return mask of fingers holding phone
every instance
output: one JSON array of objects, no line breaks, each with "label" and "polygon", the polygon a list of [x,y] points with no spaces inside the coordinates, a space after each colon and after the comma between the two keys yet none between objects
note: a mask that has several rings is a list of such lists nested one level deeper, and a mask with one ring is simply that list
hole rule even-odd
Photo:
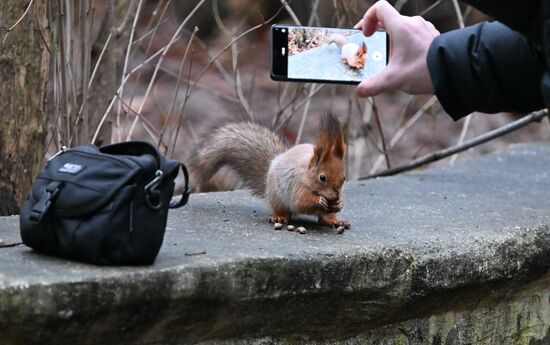
[{"label": "fingers holding phone", "polygon": [[391,40],[389,51],[389,59],[388,66],[380,73],[368,79],[363,80],[356,88],[356,92],[359,97],[373,96],[386,91],[399,90],[412,94],[433,94],[433,87],[427,64],[427,54],[432,41],[439,35],[439,31],[429,22],[418,16],[414,17],[403,16],[386,1],[378,1],[372,7],[368,9],[363,18],[356,24],[355,28],[362,29],[365,35],[371,35],[375,29],[381,28],[385,29]]},{"label": "fingers holding phone", "polygon": [[400,15],[398,11],[394,8],[386,1],[378,1],[375,5],[371,6],[366,12],[364,17],[353,27],[357,29],[362,29],[365,36],[370,36],[377,30],[385,29],[385,25],[392,27],[398,24]]}]

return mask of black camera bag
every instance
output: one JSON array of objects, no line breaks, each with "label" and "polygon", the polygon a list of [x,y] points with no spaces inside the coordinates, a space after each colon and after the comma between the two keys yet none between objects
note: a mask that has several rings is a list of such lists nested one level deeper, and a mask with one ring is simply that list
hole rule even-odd
[{"label": "black camera bag", "polygon": [[[23,204],[20,213],[20,226],[22,242],[38,252],[100,265],[144,265],[153,263],[162,245],[169,208],[177,208],[186,204],[189,196],[188,174],[184,165],[178,161],[166,159],[151,144],[144,142],[125,142],[101,147],[87,145],[63,150],[50,159],[33,184],[31,192]],[[184,174],[185,185],[181,200],[172,200],[176,177],[181,167]]]}]

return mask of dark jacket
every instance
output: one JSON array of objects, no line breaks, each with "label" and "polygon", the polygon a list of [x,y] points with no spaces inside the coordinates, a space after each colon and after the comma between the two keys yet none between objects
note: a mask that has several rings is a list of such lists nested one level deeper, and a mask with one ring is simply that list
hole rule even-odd
[{"label": "dark jacket", "polygon": [[543,108],[550,103],[550,77],[544,51],[550,48],[550,33],[544,38],[543,31],[543,13],[541,1],[466,1],[502,22],[486,22],[465,28],[444,33],[434,40],[428,52],[428,65],[436,95],[447,113],[457,120],[474,111],[493,113],[502,111],[519,112],[527,112]]}]

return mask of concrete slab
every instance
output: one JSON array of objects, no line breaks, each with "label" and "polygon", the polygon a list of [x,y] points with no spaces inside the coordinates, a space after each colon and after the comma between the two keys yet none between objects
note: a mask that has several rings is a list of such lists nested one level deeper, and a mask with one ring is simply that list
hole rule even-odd
[{"label": "concrete slab", "polygon": [[[307,227],[307,234],[276,230],[267,222],[268,212],[262,200],[253,198],[245,191],[192,195],[188,206],[171,212],[163,246],[155,264],[148,267],[97,267],[39,255],[24,246],[0,249],[0,337],[18,343],[37,341],[55,343],[55,339],[74,340],[93,335],[93,342],[116,343],[181,343],[234,338],[261,337],[266,335],[344,338],[384,324],[420,317],[456,308],[467,308],[489,295],[497,299],[512,294],[523,284],[548,272],[550,263],[550,144],[516,145],[506,151],[458,163],[452,167],[435,168],[399,176],[347,183],[344,209],[341,215],[352,223],[352,228],[341,236],[331,229],[314,225],[305,217],[293,223]],[[0,218],[0,238],[9,243],[20,241],[17,217]]]}]

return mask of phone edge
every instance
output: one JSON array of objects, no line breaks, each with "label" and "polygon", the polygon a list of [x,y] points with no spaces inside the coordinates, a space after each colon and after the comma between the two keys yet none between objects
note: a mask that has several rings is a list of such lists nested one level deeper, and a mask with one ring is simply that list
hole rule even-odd
[{"label": "phone edge", "polygon": [[[307,27],[327,29],[333,29],[332,27],[312,26],[295,25],[287,24],[283,25],[279,24],[272,24],[270,28],[269,45],[270,52],[269,57],[269,62],[270,76],[271,80],[278,81],[298,82],[309,83],[329,84],[350,85],[357,85],[361,83],[361,81],[343,81],[335,80],[313,79],[307,79],[289,78],[288,75],[285,77],[280,76],[273,73],[273,57],[274,53],[273,48],[273,29],[276,27],[282,27],[286,28],[291,27]],[[375,31],[386,32],[386,67],[389,62],[390,37],[386,30],[378,29]],[[358,30],[360,29],[348,28],[335,28],[335,29],[350,30]]]}]

